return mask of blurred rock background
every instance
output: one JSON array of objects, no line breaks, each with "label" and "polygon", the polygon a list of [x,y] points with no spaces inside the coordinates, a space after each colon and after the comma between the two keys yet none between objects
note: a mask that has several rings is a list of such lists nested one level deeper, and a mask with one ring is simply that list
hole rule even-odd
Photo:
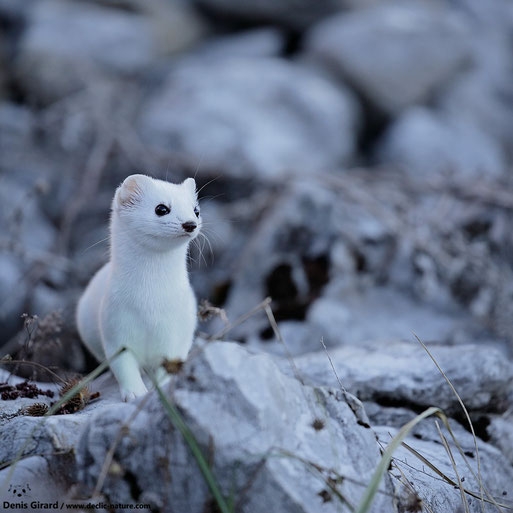
[{"label": "blurred rock background", "polygon": [[[191,273],[198,295],[227,310],[232,320],[270,294],[277,318],[288,333],[295,352],[317,349],[320,335],[333,345],[411,338],[411,329],[427,340],[449,343],[508,340],[512,337],[513,289],[511,270],[513,194],[510,190],[513,149],[513,6],[507,0],[477,1],[352,2],[348,0],[269,2],[264,0],[241,3],[228,0],[67,0],[0,1],[1,82],[0,105],[1,240],[0,245],[0,339],[5,344],[22,328],[22,312],[44,316],[60,308],[70,329],[74,301],[94,271],[108,258],[108,209],[114,188],[127,175],[138,171],[175,181],[194,174],[202,191],[207,241],[192,252]],[[239,328],[236,338],[274,351],[274,347],[263,315]]]},{"label": "blurred rock background", "polygon": [[[197,296],[225,309],[232,322],[269,296],[283,337],[305,373],[325,385],[328,372],[319,362],[322,339],[343,367],[348,389],[367,402],[370,421],[396,426],[402,408],[412,411],[429,403],[455,407],[446,387],[438,390],[415,366],[427,364],[423,351],[410,353],[414,333],[439,349],[481,425],[480,436],[501,446],[508,435],[503,413],[511,407],[513,328],[513,3],[509,0],[315,0],[0,0],[0,341],[3,351],[82,373],[95,367],[81,347],[73,323],[74,304],[90,277],[108,259],[108,215],[114,189],[129,173],[142,172],[175,182],[194,175],[201,190],[205,240],[192,250],[190,270]],[[263,311],[231,331],[229,337],[256,351],[284,355]],[[48,335],[34,344],[22,314],[38,315]],[[211,335],[224,327],[221,319],[200,325],[201,332]],[[513,464],[511,448],[500,447]]]}]

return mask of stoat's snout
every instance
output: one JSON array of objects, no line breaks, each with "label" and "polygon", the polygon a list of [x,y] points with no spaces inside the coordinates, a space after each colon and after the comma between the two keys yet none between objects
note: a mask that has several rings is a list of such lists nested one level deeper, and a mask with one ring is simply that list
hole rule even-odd
[{"label": "stoat's snout", "polygon": [[188,233],[191,233],[195,231],[197,227],[197,223],[190,221],[189,221],[182,224],[182,228]]}]

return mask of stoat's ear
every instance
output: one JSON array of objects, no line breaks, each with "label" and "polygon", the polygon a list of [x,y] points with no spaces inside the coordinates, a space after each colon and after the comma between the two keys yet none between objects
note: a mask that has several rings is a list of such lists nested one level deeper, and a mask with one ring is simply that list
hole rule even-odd
[{"label": "stoat's ear", "polygon": [[115,203],[121,207],[133,206],[140,200],[143,194],[144,188],[151,180],[151,178],[145,175],[135,174],[127,177],[118,188],[115,195]]},{"label": "stoat's ear", "polygon": [[184,186],[190,191],[193,196],[196,196],[196,184],[194,179],[192,178],[186,178],[182,184]]}]

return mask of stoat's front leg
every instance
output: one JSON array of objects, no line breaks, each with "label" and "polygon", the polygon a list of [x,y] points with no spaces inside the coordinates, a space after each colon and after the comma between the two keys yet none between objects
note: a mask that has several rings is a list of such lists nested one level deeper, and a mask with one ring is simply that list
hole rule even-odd
[{"label": "stoat's front leg", "polygon": [[110,367],[119,384],[121,396],[124,401],[128,401],[137,397],[139,397],[147,393],[147,388],[142,379],[139,365],[133,353],[128,350],[125,350],[110,363]]}]

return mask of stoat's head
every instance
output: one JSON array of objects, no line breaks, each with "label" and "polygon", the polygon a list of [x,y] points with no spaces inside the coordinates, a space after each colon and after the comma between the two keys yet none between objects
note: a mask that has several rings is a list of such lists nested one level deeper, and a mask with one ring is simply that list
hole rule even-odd
[{"label": "stoat's head", "polygon": [[[201,227],[201,218],[194,179],[188,178],[180,184],[175,184],[149,177],[145,175],[135,174],[126,178],[116,191],[112,205],[113,217],[124,236],[132,238],[142,245],[155,250],[168,250],[188,243],[198,235]],[[113,237],[116,229],[113,224]]]}]

